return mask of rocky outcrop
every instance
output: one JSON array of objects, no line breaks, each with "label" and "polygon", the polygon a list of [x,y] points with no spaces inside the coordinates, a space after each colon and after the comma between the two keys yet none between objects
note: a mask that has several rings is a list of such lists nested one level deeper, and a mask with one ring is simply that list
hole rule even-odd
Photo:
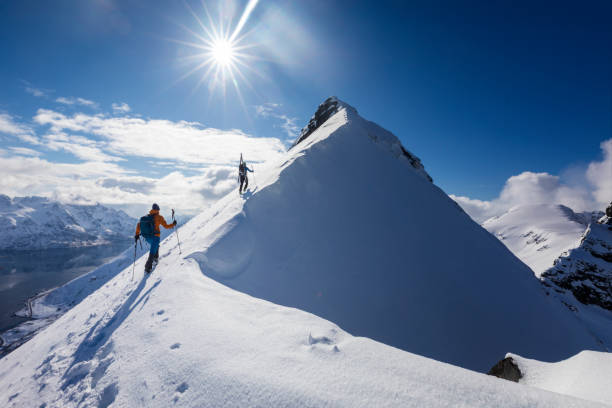
[{"label": "rocky outcrop", "polygon": [[[351,106],[343,102],[333,95],[319,105],[315,113],[311,118],[308,123],[301,131],[300,135],[291,147],[292,148],[308,138],[314,132],[330,118],[344,108],[348,111],[353,112],[357,115],[357,110]],[[368,122],[373,126],[379,128],[377,134],[369,134],[374,142],[381,144],[387,144],[390,150],[396,152],[396,156],[402,157],[408,161],[412,167],[418,171],[424,177],[431,182],[433,182],[432,178],[425,170],[419,158],[404,148],[398,138],[394,135],[371,122]]]},{"label": "rocky outcrop", "polygon": [[309,136],[339,110],[339,100],[333,96],[328,98],[322,103],[318,107],[315,113],[311,118],[306,126],[302,129],[299,138],[293,143],[292,147],[298,144],[304,140]]},{"label": "rocky outcrop", "polygon": [[507,357],[497,363],[491,368],[487,374],[511,381],[515,382],[519,382],[523,375],[520,370],[518,366],[511,357]]},{"label": "rocky outcrop", "polygon": [[[584,234],[579,246],[564,256],[559,257],[552,268],[543,273],[541,277],[543,284],[551,291],[559,293],[570,293],[581,303],[587,305],[597,305],[612,312],[612,232],[611,217],[605,215],[596,222],[591,224]],[[610,206],[605,212],[612,212]]]}]

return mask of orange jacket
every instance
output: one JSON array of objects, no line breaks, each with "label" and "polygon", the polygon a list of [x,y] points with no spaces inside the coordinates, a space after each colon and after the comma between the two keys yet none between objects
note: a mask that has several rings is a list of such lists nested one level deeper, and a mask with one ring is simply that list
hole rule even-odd
[{"label": "orange jacket", "polygon": [[[172,224],[167,224],[163,216],[159,215],[159,210],[151,210],[150,209],[149,214],[154,215],[155,235],[159,237],[160,235],[160,226],[161,224],[164,228],[169,229],[173,228],[175,226]],[[135,234],[138,235],[140,234],[140,221],[137,225],[136,232]]]}]

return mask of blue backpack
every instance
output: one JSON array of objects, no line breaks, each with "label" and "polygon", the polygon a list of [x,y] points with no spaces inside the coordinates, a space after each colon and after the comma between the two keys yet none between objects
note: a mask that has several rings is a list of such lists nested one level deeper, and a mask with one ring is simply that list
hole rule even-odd
[{"label": "blue backpack", "polygon": [[149,214],[140,218],[140,232],[143,237],[152,237],[154,236],[156,232],[155,227],[154,216],[153,214]]}]

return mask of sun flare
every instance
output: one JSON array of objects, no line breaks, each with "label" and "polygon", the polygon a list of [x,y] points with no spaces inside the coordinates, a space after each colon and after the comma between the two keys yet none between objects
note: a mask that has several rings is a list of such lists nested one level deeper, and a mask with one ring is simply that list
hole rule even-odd
[{"label": "sun flare", "polygon": [[230,65],[235,57],[235,50],[232,43],[228,40],[224,39],[219,39],[214,41],[211,47],[210,53],[215,63],[223,67],[226,67]]},{"label": "sun flare", "polygon": [[261,76],[254,68],[251,62],[258,59],[254,51],[259,44],[249,40],[252,30],[243,32],[246,23],[259,0],[249,0],[236,26],[232,28],[227,22],[235,21],[233,16],[220,14],[218,20],[213,19],[205,3],[203,3],[203,13],[194,11],[189,4],[185,3],[186,7],[199,25],[201,32],[195,31],[184,25],[179,25],[194,37],[194,41],[173,40],[198,51],[193,54],[184,56],[180,58],[193,66],[177,80],[180,81],[194,74],[200,73],[200,78],[194,89],[198,89],[201,85],[205,85],[211,91],[211,95],[219,89],[225,97],[227,87],[233,87],[242,102],[242,97],[239,82],[252,87],[247,78],[247,71]]}]

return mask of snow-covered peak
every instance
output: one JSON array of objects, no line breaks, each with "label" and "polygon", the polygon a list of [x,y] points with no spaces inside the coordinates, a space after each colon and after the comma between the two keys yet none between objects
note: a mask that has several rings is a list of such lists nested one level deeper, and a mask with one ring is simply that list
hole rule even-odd
[{"label": "snow-covered peak", "polygon": [[564,205],[544,204],[535,204],[514,207],[507,212],[500,216],[494,217],[484,222],[483,227],[500,239],[511,251],[531,268],[538,277],[545,271],[553,266],[554,261],[562,254],[569,250],[578,246],[584,232],[590,223],[594,222],[601,213],[577,213]]},{"label": "snow-covered peak", "polygon": [[333,116],[340,115],[345,123],[355,122],[355,127],[363,130],[365,132],[355,132],[354,137],[368,137],[373,141],[375,146],[383,148],[396,158],[409,164],[417,173],[431,182],[434,181],[426,171],[419,158],[405,148],[397,137],[387,130],[372,122],[366,120],[362,118],[354,107],[332,95],[321,103],[307,125],[302,130],[299,137],[292,146],[292,149],[309,138],[314,132],[321,128],[328,126],[328,122]]},{"label": "snow-covered peak", "polygon": [[[278,161],[259,170],[254,190],[242,196],[232,193],[192,220],[180,233],[187,256],[197,261],[203,273],[234,289],[280,304],[305,310],[333,321],[352,334],[369,337],[406,350],[476,370],[486,370],[509,350],[540,359],[565,358],[587,347],[597,349],[601,347],[574,319],[569,311],[547,297],[531,271],[483,228],[476,224],[444,193],[407,160],[398,145],[386,142],[398,139],[377,125],[341,108]],[[500,296],[500,287],[508,296]]]},{"label": "snow-covered peak", "polygon": [[306,126],[301,130],[300,135],[294,143],[292,147],[298,144],[304,140],[327,121],[331,117],[343,109],[349,112],[353,112],[357,115],[357,110],[351,106],[332,95],[319,105],[313,116],[311,118]]},{"label": "snow-covered peak", "polygon": [[45,197],[16,197],[12,199],[3,194],[0,198],[0,249],[36,249],[96,245],[105,243],[113,239],[124,239],[131,236],[135,227],[135,220],[122,211],[112,209],[99,204],[93,205],[87,205],[65,204],[51,200]]}]

